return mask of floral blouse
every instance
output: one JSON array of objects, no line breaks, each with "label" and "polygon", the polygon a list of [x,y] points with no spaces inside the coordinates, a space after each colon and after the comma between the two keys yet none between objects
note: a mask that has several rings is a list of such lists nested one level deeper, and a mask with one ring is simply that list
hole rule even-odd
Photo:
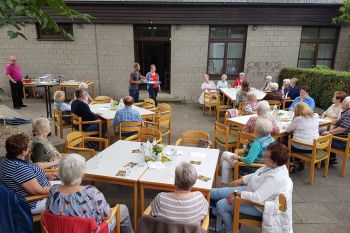
[{"label": "floral blouse", "polygon": [[342,110],[341,107],[337,107],[335,106],[337,105],[333,104],[322,114],[327,118],[328,118],[332,120],[338,120],[340,118]]},{"label": "floral blouse", "polygon": [[50,162],[55,160],[56,159],[61,157],[60,153],[58,151],[54,145],[47,139],[43,139],[36,137],[32,137],[32,162],[36,163],[39,162]]},{"label": "floral blouse", "polygon": [[62,193],[58,190],[59,185],[55,185],[51,187],[46,204],[46,209],[52,213],[58,215],[67,216],[71,216],[87,218],[93,218],[96,220],[97,224],[101,224],[103,220],[109,217],[110,209],[111,209],[109,205],[106,201],[103,194],[96,188],[92,186],[87,186],[81,191],[76,192],[72,194],[67,195]]},{"label": "floral blouse", "polygon": [[266,114],[264,115],[258,116],[254,116],[250,117],[250,118],[245,125],[242,130],[242,131],[253,134],[254,132],[255,127],[257,120],[262,118],[270,120],[272,123],[273,128],[272,131],[271,135],[277,135],[279,132],[279,128],[276,122],[270,115]]}]

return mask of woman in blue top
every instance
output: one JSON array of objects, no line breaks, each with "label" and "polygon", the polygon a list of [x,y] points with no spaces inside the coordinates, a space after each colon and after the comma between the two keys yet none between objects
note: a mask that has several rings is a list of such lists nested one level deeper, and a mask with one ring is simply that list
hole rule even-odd
[{"label": "woman in blue top", "polygon": [[221,160],[222,172],[221,179],[221,183],[224,187],[231,181],[232,177],[232,169],[236,161],[240,161],[244,162],[248,164],[255,163],[253,162],[259,163],[263,162],[264,151],[269,145],[276,140],[271,136],[272,129],[273,127],[271,121],[263,118],[264,119],[259,119],[256,123],[255,127],[255,131],[256,139],[246,149],[243,157],[237,155],[233,153],[226,151],[222,154]]},{"label": "woman in blue top", "polygon": [[[22,134],[17,134],[9,137],[6,141],[6,150],[7,152],[6,157],[3,161],[0,168],[0,178],[1,182],[5,184],[8,188],[12,189],[19,196],[26,197],[32,195],[44,195],[49,193],[50,189],[50,183],[47,178],[45,172],[34,164],[25,159],[28,155],[30,150],[29,139],[28,135]],[[39,201],[34,201],[29,203],[31,210],[32,214],[38,214],[42,212],[45,208],[46,199]],[[50,175],[50,179],[51,178],[55,179],[56,175]]]}]

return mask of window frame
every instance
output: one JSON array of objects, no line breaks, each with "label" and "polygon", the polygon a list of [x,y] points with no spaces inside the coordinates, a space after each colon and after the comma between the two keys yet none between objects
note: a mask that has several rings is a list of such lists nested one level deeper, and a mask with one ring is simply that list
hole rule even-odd
[{"label": "window frame", "polygon": [[[244,72],[244,67],[246,51],[247,36],[248,30],[248,26],[246,25],[210,25],[209,28],[208,43],[207,64],[207,72],[213,80],[220,80],[222,74],[226,74],[229,78],[235,78],[239,76],[237,75],[231,74],[227,74],[227,61],[230,60],[240,60],[242,63],[242,70],[241,70],[236,73]],[[239,58],[229,58],[227,57],[228,49],[228,44],[231,43],[243,43],[242,52],[242,56]],[[211,43],[224,43],[224,54],[223,58],[211,58],[209,57],[210,51],[210,47]],[[209,62],[212,60],[223,60],[223,73],[221,74],[209,74]],[[229,28],[244,28],[245,32],[244,33],[244,38],[228,38]],[[211,29],[213,28],[226,28],[226,37],[224,38],[211,38]]]},{"label": "window frame", "polygon": [[[73,41],[75,40],[70,38],[66,38],[62,35],[60,34],[55,34],[49,35],[53,38],[44,37],[43,39],[43,28],[42,30],[37,22],[35,25],[36,26],[37,38],[38,41]],[[57,23],[57,25],[61,27],[70,26],[68,31],[67,28],[65,28],[66,32],[72,35],[73,39],[74,37],[74,28],[73,23]]]},{"label": "window frame", "polygon": [[[300,60],[301,61],[312,61],[312,64],[310,68],[317,66],[317,61],[320,60],[331,61],[330,68],[333,69],[334,67],[335,60],[337,47],[339,39],[339,34],[340,32],[339,27],[333,26],[303,26],[302,29],[307,28],[317,28],[318,30],[317,34],[317,38],[307,39],[303,39],[302,36],[302,32],[300,41],[299,50],[298,54],[297,67],[304,68],[308,68],[306,67],[302,67],[298,65]],[[317,58],[320,44],[333,44],[332,58],[331,59],[325,58]],[[302,43],[303,44],[315,44],[315,50],[314,50],[312,59],[300,58],[300,52]],[[335,35],[335,39],[320,39],[320,35],[321,29],[336,29]]]}]

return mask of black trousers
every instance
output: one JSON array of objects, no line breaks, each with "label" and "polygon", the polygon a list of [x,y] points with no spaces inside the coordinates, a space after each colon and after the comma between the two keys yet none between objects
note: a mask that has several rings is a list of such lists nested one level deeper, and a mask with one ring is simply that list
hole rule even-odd
[{"label": "black trousers", "polygon": [[157,96],[159,91],[159,87],[155,88],[154,88],[150,86],[149,89],[149,93],[151,98],[155,101],[155,105],[157,106],[158,105],[157,100]]},{"label": "black trousers", "polygon": [[22,100],[24,96],[23,95],[23,85],[22,81],[18,81],[15,83],[13,83],[10,81],[11,92],[12,96],[13,106],[16,107],[21,107],[23,105],[23,101]]}]

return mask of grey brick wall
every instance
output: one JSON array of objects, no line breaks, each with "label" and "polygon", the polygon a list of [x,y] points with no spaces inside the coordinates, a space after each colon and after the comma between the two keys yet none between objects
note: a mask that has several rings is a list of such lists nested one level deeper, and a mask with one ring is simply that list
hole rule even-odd
[{"label": "grey brick wall", "polygon": [[202,81],[202,75],[206,72],[207,66],[208,41],[209,31],[209,26],[195,26],[187,25],[175,26],[175,25],[171,27],[171,94],[181,99],[192,100],[197,100],[201,92],[200,88]]},{"label": "grey brick wall", "polygon": [[276,81],[280,70],[284,67],[296,67],[297,63],[301,34],[302,26],[257,26],[256,30],[253,30],[253,26],[248,26],[245,62],[245,71],[252,86],[259,88],[263,85],[263,81],[266,75],[271,75]]},{"label": "grey brick wall", "polygon": [[339,70],[346,71],[350,71],[350,27],[342,27],[340,31],[339,37],[336,54],[335,60],[334,69]]}]

